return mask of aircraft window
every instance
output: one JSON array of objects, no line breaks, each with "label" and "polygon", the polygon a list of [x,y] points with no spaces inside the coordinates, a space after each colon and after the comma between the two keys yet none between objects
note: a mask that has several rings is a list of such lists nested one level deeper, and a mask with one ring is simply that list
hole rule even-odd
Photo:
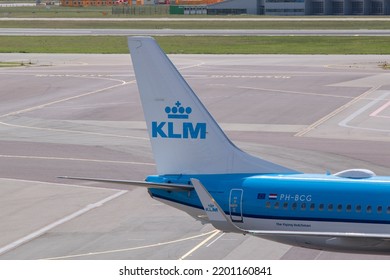
[{"label": "aircraft window", "polygon": [[361,205],[357,205],[356,208],[356,212],[361,212]]},{"label": "aircraft window", "polygon": [[377,213],[382,213],[382,209],[383,211],[382,206],[378,206],[377,209]]},{"label": "aircraft window", "polygon": [[338,204],[337,209],[338,212],[341,212],[342,210],[342,205],[340,204]]},{"label": "aircraft window", "polygon": [[297,203],[294,202],[292,205],[292,209],[295,210],[296,210],[297,206]]},{"label": "aircraft window", "polygon": [[320,204],[319,206],[319,210],[322,211],[324,210],[324,204]]},{"label": "aircraft window", "polygon": [[315,209],[315,205],[316,204],[312,203],[310,205],[310,211],[314,211]]},{"label": "aircraft window", "polygon": [[276,209],[280,208],[279,207],[279,202],[275,202],[274,207]]},{"label": "aircraft window", "polygon": [[328,211],[333,211],[333,204],[329,204],[328,207]]},{"label": "aircraft window", "polygon": [[283,205],[283,209],[288,209],[288,202],[284,202]]},{"label": "aircraft window", "polygon": [[372,207],[371,206],[367,206],[366,211],[367,213],[371,213],[372,211]]},{"label": "aircraft window", "polygon": [[302,203],[301,206],[301,210],[304,210],[302,211],[306,210],[306,203]]},{"label": "aircraft window", "polygon": [[271,206],[271,204],[268,200],[266,203],[266,208],[270,208]]},{"label": "aircraft window", "polygon": [[346,210],[347,212],[351,212],[352,207],[349,203],[346,207]]},{"label": "aircraft window", "polygon": [[390,206],[388,206],[387,209],[387,214],[390,214]]}]

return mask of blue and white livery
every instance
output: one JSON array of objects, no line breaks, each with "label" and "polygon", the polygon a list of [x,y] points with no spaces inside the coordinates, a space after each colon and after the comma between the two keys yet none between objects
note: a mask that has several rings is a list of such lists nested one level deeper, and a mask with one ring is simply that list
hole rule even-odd
[{"label": "blue and white livery", "polygon": [[147,125],[158,174],[147,177],[144,182],[84,178],[80,179],[144,186],[148,188],[151,197],[186,212],[200,221],[211,223],[214,227],[223,231],[250,234],[291,245],[324,250],[363,253],[390,254],[390,177],[378,177],[371,170],[359,169],[346,170],[335,174],[307,174],[251,156],[237,148],[227,137],[156,42],[151,37],[129,37],[128,43]]}]

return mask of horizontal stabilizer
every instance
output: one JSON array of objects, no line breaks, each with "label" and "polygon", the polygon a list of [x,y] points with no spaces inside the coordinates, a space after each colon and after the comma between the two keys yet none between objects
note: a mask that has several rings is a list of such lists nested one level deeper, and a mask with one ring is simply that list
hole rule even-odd
[{"label": "horizontal stabilizer", "polygon": [[66,179],[79,180],[80,180],[96,182],[100,182],[118,184],[140,187],[153,188],[165,189],[180,190],[192,190],[194,186],[181,184],[159,183],[142,181],[120,180],[106,179],[100,178],[96,178],[74,177],[64,176],[60,176],[56,178]]}]

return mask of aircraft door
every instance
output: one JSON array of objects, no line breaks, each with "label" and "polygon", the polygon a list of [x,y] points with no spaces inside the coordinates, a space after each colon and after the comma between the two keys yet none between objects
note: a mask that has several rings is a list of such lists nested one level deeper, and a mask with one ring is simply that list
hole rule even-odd
[{"label": "aircraft door", "polygon": [[243,190],[241,189],[231,189],[230,193],[229,202],[230,215],[232,222],[243,222],[242,207]]}]

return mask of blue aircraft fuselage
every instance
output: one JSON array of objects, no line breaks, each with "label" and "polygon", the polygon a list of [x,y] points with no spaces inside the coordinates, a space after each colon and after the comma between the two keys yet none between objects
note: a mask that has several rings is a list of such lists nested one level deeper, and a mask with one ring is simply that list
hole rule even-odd
[{"label": "blue aircraft fuselage", "polygon": [[[204,185],[226,214],[231,216],[233,222],[245,224],[246,220],[253,220],[257,219],[271,221],[275,224],[275,228],[285,228],[294,227],[294,220],[300,222],[295,227],[312,227],[311,222],[326,222],[343,223],[353,227],[354,224],[390,225],[390,177],[375,176],[370,178],[358,179],[341,178],[333,175],[309,174],[279,175],[226,174],[222,175],[192,175],[149,176],[146,181],[153,182],[168,182],[174,184],[190,184],[190,178],[196,178],[202,181]],[[204,209],[195,191],[175,191],[150,188],[149,191],[152,197],[198,209]],[[262,223],[256,224],[252,222],[252,226],[261,227]]]}]

